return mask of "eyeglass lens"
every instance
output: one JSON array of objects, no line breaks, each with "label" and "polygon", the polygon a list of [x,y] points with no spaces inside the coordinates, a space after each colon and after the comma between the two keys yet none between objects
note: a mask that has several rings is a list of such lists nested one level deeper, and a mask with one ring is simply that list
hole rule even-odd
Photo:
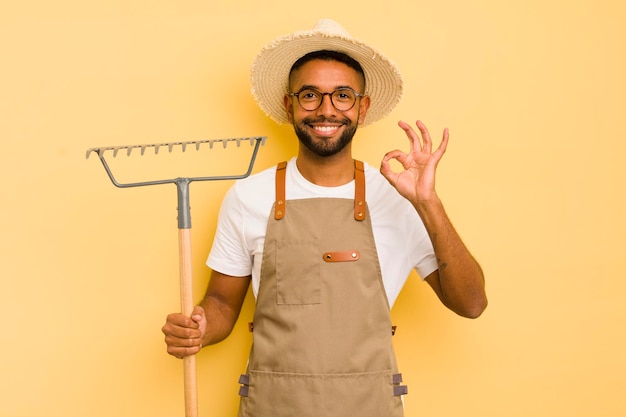
[{"label": "eyeglass lens", "polygon": [[331,93],[323,93],[314,89],[305,89],[296,94],[297,97],[300,104],[304,110],[311,111],[315,110],[321,106],[324,95],[329,95],[331,99],[331,102],[336,109],[340,111],[346,111],[351,109],[354,105],[356,101],[357,95],[353,90],[346,88],[336,90]]}]

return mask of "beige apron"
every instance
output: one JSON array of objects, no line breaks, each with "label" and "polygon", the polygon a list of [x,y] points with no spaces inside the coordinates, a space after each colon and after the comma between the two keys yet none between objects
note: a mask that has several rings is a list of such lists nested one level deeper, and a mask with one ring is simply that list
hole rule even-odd
[{"label": "beige apron", "polygon": [[406,386],[401,385],[401,376],[397,372],[392,343],[392,326],[366,202],[363,163],[355,161],[355,200],[324,198],[285,201],[285,163],[279,164],[276,176],[276,199],[266,232],[260,282],[253,325],[254,341],[248,365],[248,373],[241,378],[239,417],[399,417],[403,415],[401,395],[406,394]]}]

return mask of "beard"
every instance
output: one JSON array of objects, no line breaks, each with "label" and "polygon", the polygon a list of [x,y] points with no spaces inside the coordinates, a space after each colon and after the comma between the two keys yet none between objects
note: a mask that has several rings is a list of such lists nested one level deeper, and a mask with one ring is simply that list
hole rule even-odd
[{"label": "beard", "polygon": [[[294,130],[300,142],[316,155],[323,157],[333,156],[343,150],[351,141],[357,130],[357,125],[352,123],[348,118],[342,120],[328,119],[322,117],[317,119],[304,119],[299,123],[294,123]],[[306,131],[306,125],[313,123],[324,123],[322,122],[335,123],[340,123],[345,126],[344,130],[338,140],[334,141],[328,140],[314,141],[310,134]]]}]

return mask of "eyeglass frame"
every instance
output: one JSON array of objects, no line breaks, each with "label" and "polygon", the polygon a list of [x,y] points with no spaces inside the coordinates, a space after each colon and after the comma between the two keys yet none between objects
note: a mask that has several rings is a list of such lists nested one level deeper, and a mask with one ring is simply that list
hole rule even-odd
[{"label": "eyeglass frame", "polygon": [[[298,103],[301,108],[306,111],[316,111],[322,106],[325,96],[328,95],[331,103],[336,110],[341,112],[345,112],[351,110],[356,105],[357,99],[362,98],[367,96],[367,94],[362,94],[357,92],[350,87],[340,87],[331,92],[323,92],[316,88],[312,87],[304,86],[299,91],[294,93],[288,91],[287,95],[292,97],[296,97]],[[333,95],[340,91],[347,91],[345,90],[352,92],[355,96],[354,101],[350,107],[344,110],[338,109],[333,100]],[[320,102],[316,108],[310,110],[305,108],[300,101],[300,94],[306,90],[311,90],[316,92],[320,94],[321,96]]]}]

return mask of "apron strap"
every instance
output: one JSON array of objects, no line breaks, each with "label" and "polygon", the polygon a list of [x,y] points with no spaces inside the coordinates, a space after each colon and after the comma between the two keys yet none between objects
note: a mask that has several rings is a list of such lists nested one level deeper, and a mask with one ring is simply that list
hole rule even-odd
[{"label": "apron strap", "polygon": [[285,215],[285,207],[286,209],[285,200],[285,186],[286,170],[287,162],[284,161],[278,164],[276,173],[275,182],[275,191],[276,195],[275,208],[275,212],[274,216],[276,220],[281,220]]},{"label": "apron strap", "polygon": [[362,161],[355,160],[355,188],[354,211],[354,216],[355,220],[359,221],[363,221],[366,217],[365,202],[365,182],[364,165]]},{"label": "apron strap", "polygon": [[[354,210],[354,218],[358,221],[362,221],[366,219],[365,192],[365,180],[364,165],[362,161],[355,160],[355,187]],[[280,220],[284,218],[286,209],[285,198],[286,195],[285,190],[286,172],[287,162],[283,161],[277,165],[275,180],[275,190],[276,196],[274,216],[276,220]]]}]

